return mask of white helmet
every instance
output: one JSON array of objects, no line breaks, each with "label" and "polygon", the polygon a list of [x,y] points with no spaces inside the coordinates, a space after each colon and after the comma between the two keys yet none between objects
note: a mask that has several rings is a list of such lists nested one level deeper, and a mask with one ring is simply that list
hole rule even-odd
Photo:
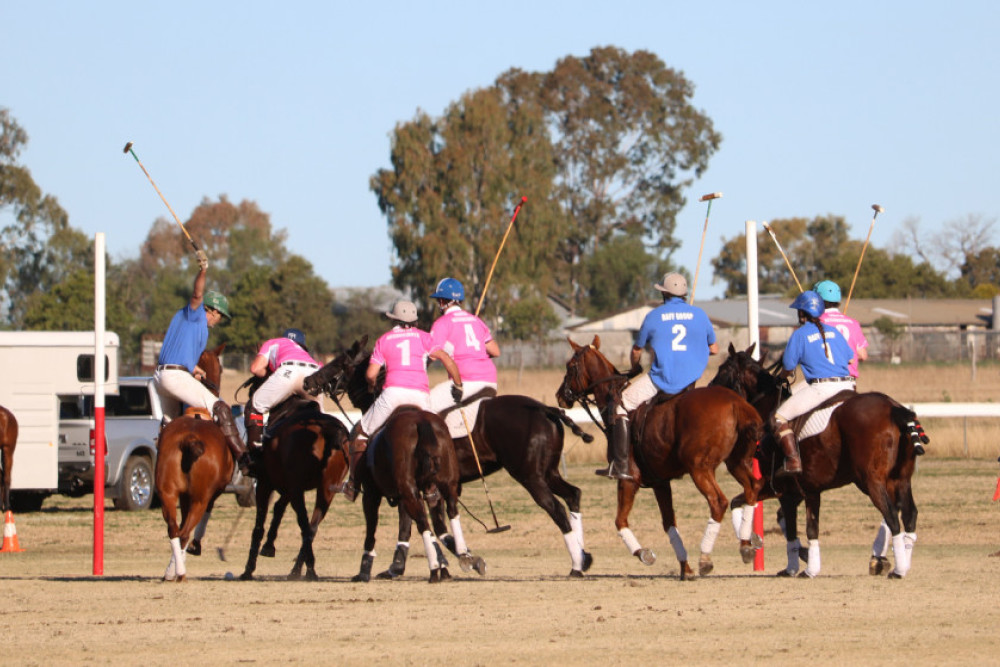
[{"label": "white helmet", "polygon": [[674,272],[663,275],[662,284],[656,284],[655,288],[660,291],[674,296],[683,297],[687,295],[688,291],[688,287],[687,282],[683,275]]},{"label": "white helmet", "polygon": [[418,319],[417,314],[417,308],[413,302],[401,300],[394,303],[392,310],[385,313],[388,318],[406,323],[413,323]]}]

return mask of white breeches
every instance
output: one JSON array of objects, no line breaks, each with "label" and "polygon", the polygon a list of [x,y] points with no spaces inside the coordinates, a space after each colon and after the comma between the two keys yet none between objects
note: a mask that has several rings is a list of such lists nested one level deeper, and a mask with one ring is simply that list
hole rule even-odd
[{"label": "white breeches", "polygon": [[173,369],[157,370],[154,376],[154,385],[159,396],[164,416],[171,419],[180,415],[181,411],[180,403],[182,402],[192,407],[206,409],[210,414],[214,404],[219,400],[211,391],[186,370]]}]

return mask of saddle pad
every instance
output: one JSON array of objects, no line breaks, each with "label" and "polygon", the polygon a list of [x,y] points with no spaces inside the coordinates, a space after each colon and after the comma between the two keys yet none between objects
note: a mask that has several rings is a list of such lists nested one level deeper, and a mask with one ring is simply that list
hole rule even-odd
[{"label": "saddle pad", "polygon": [[810,414],[808,418],[802,426],[797,436],[799,441],[820,433],[827,427],[831,414],[841,404],[838,403],[834,405],[820,409]]}]

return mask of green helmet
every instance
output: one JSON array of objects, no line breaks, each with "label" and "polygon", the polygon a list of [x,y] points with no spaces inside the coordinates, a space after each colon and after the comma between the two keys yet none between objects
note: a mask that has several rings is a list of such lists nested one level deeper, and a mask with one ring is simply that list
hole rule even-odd
[{"label": "green helmet", "polygon": [[219,292],[213,291],[207,291],[204,296],[204,307],[216,310],[226,318],[231,319],[227,298]]}]

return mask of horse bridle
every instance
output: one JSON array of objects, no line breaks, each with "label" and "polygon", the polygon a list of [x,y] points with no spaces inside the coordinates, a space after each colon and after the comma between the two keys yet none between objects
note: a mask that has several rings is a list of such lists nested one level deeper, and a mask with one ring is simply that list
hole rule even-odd
[{"label": "horse bridle", "polygon": [[[622,390],[625,384],[635,374],[626,374],[619,371],[612,366],[613,372],[594,381],[579,391],[573,390],[569,385],[580,379],[581,356],[589,349],[596,351],[592,344],[579,348],[567,364],[567,373],[563,383],[564,397],[567,401],[580,403],[592,421],[607,436],[607,428],[603,419],[603,413],[595,398],[589,397],[602,385],[610,382],[619,381],[623,382]],[[602,414],[602,419],[597,419],[591,411],[591,404]],[[614,409],[615,400],[609,400],[603,410]],[[614,386],[608,393],[615,392]]]}]

